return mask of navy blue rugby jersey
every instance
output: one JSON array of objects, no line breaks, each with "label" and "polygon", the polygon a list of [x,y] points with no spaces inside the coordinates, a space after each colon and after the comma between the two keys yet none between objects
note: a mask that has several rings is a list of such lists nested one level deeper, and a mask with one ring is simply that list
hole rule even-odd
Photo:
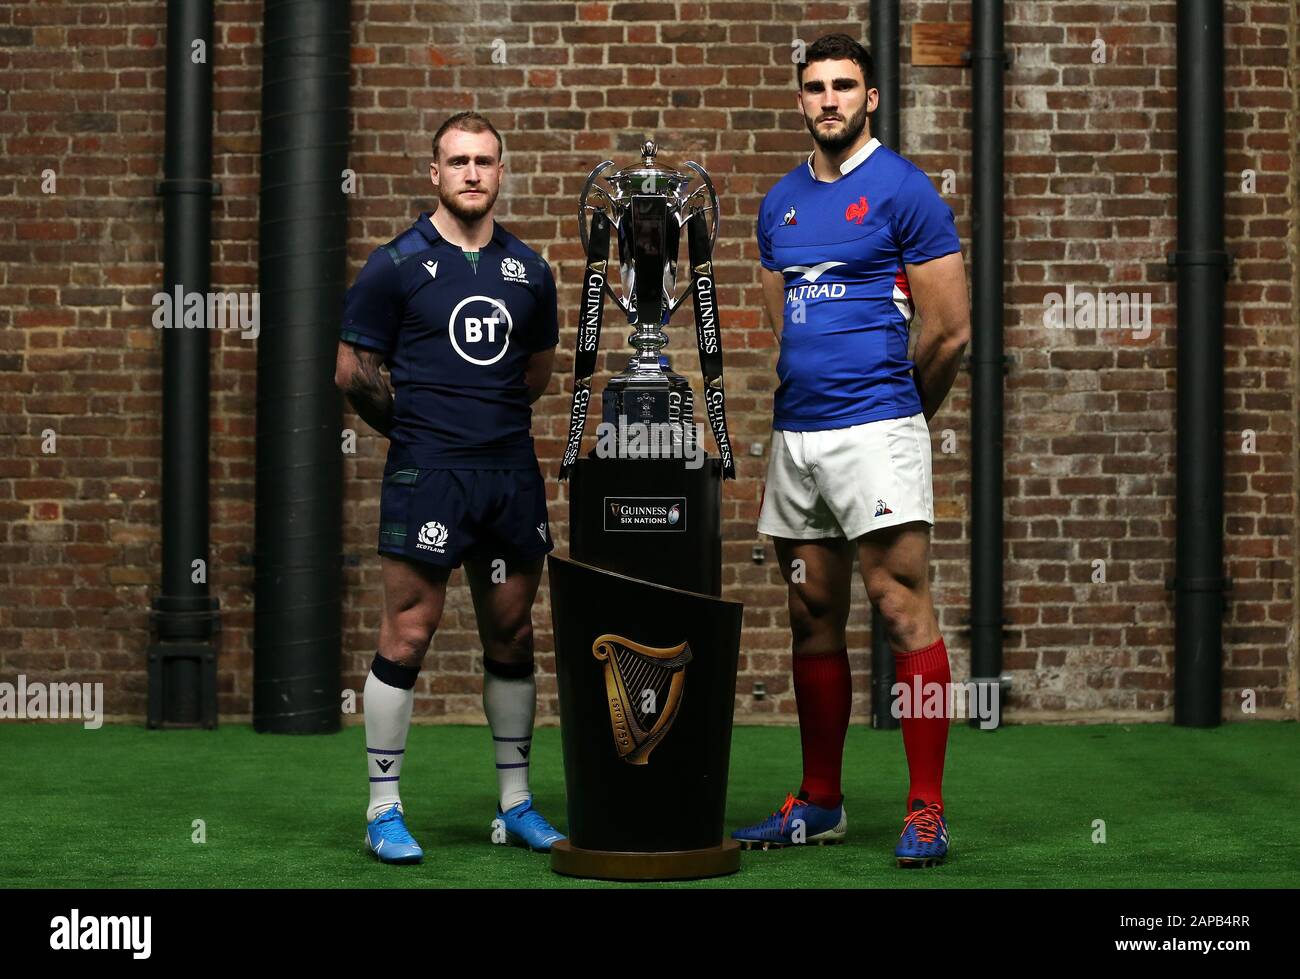
[{"label": "navy blue rugby jersey", "polygon": [[909,326],[915,312],[905,267],[961,250],[951,211],[924,172],[874,138],[841,165],[841,177],[829,182],[816,179],[810,162],[802,162],[768,192],[760,208],[756,232],[762,267],[783,273],[785,298],[773,424],[779,430],[814,431],[847,427],[871,421],[911,416],[922,411],[908,352]]},{"label": "navy blue rugby jersey", "polygon": [[525,370],[530,354],[554,347],[558,341],[556,286],[548,263],[498,224],[473,266],[459,247],[441,238],[427,211],[406,231],[374,251],[346,295],[341,340],[384,354],[395,392],[391,455],[407,465],[432,468],[528,469],[536,466]]}]

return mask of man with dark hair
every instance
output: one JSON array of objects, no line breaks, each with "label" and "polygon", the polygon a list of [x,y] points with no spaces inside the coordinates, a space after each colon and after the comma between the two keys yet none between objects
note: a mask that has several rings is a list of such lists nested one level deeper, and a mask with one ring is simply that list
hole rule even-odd
[{"label": "man with dark hair", "polygon": [[475,134],[490,132],[495,139],[498,162],[503,158],[503,142],[499,133],[486,117],[474,111],[462,111],[447,118],[439,127],[432,138],[432,150],[435,164],[439,157],[441,140],[448,131],[455,130]]},{"label": "man with dark hair", "polygon": [[[808,64],[820,61],[852,61],[858,66],[864,88],[863,110],[859,122],[865,119],[867,111],[873,112],[879,95],[868,110],[865,98],[866,93],[874,89],[874,61],[865,47],[848,35],[841,33],[826,35],[818,39],[806,50],[804,59],[798,62],[796,70],[799,87],[802,92],[804,74]],[[847,145],[843,141],[861,133],[863,126],[859,124],[845,128],[838,137],[831,137],[829,141],[833,146],[837,142]],[[805,109],[805,123],[809,115]]]},{"label": "man with dark hair", "polygon": [[[434,137],[430,176],[440,204],[391,241],[374,251],[346,297],[335,379],[363,420],[391,440],[381,492],[379,540],[385,597],[376,655],[365,685],[364,704],[370,791],[366,845],[383,863],[419,863],[423,852],[407,829],[398,788],[419,669],[441,618],[449,574],[464,561],[484,653],[483,705],[494,739],[499,798],[491,839],[546,851],[562,837],[533,806],[527,775],[535,707],[532,612],[545,554],[551,550],[545,488],[530,433],[531,407],[551,379],[558,333],[555,281],[547,262],[492,219],[503,170],[501,136],[478,113],[461,113],[445,121]],[[391,386],[379,368],[389,367]]]},{"label": "man with dark hair", "polygon": [[[940,407],[954,380],[970,333],[964,266],[952,215],[924,172],[871,137],[868,115],[878,106],[871,57],[858,42],[841,33],[816,40],[798,69],[797,102],[814,143],[813,152],[766,195],[757,224],[764,306],[780,343],[771,453],[758,524],[759,532],[772,537],[788,590],[795,690],[803,754],[803,783],[770,818],[732,834],[743,846],[763,848],[842,841],[847,825],[841,790],[841,765],[853,694],[845,637],[854,553],[870,600],[882,612],[901,682],[948,695],[951,671],[929,590],[929,531],[934,515],[928,421]],[[910,778],[904,827],[895,854],[900,866],[929,866],[943,861],[949,848],[941,788],[949,720],[917,709],[900,719]],[[914,310],[924,323],[911,358],[907,346]]]}]

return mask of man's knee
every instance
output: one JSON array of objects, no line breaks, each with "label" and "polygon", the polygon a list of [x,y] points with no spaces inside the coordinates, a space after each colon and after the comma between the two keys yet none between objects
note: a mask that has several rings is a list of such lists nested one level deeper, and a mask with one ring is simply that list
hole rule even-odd
[{"label": "man's knee", "polygon": [[434,610],[423,607],[414,607],[389,615],[385,623],[388,636],[384,651],[389,658],[405,666],[419,666],[429,647],[438,626],[440,617]]},{"label": "man's knee", "polygon": [[924,628],[927,618],[926,597],[909,583],[901,580],[887,570],[878,569],[867,575],[865,583],[869,599],[879,611],[889,634],[897,640],[911,637]]},{"label": "man's knee", "polygon": [[837,633],[842,630],[847,621],[848,610],[829,587],[805,586],[791,585],[789,593],[789,614],[791,630],[796,643],[828,633]]},{"label": "man's knee", "polygon": [[491,659],[513,663],[521,663],[531,661],[534,653],[534,635],[531,621],[526,620],[521,622],[509,623],[491,623],[486,630],[485,654]]}]

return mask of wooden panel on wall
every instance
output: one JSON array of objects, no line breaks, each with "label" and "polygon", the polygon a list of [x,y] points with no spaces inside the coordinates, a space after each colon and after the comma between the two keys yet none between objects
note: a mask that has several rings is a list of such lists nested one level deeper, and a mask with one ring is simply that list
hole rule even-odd
[{"label": "wooden panel on wall", "polygon": [[912,25],[911,44],[911,65],[948,66],[962,67],[966,65],[963,55],[972,48],[972,28],[970,23],[916,23]]}]

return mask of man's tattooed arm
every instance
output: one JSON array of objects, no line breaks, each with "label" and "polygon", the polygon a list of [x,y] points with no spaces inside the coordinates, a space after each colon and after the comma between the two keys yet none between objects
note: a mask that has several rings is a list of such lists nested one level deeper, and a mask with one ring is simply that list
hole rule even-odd
[{"label": "man's tattooed arm", "polygon": [[393,391],[387,377],[380,371],[384,356],[376,351],[356,347],[346,342],[340,342],[337,356],[335,382],[360,417],[380,434],[389,437],[393,421]]}]

